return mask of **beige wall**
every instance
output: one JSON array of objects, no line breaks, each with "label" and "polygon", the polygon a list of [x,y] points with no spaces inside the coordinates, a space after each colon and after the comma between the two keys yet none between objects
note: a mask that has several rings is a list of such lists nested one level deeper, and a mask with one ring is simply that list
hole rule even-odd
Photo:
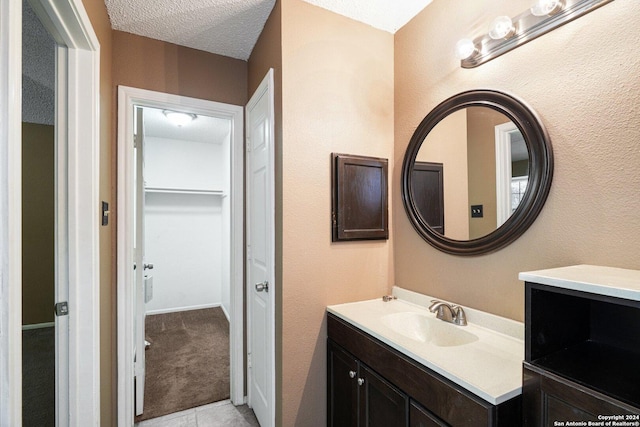
[{"label": "beige wall", "polygon": [[[116,362],[115,355],[116,349],[115,306],[115,217],[112,213],[108,226],[100,226],[100,351],[101,425],[106,426],[115,425],[116,403]],[[114,160],[115,146],[112,142],[112,119],[115,115],[111,96],[112,78],[112,32],[104,1],[100,0],[82,0],[100,44],[100,190],[100,199],[109,203],[111,212],[115,212],[115,164]]]},{"label": "beige wall", "polygon": [[[117,86],[121,85],[179,95],[244,106],[247,100],[247,62],[136,35],[119,31],[113,31],[114,54],[113,59],[113,75],[114,93],[117,93]],[[117,109],[117,101],[113,104]]]},{"label": "beige wall", "polygon": [[399,188],[400,161],[414,128],[435,105],[455,93],[476,88],[491,88],[511,93],[523,99],[538,112],[550,135],[555,155],[555,172],[549,198],[538,219],[526,233],[510,246],[489,255],[473,257],[458,257],[441,253],[430,246],[415,233],[404,214],[399,192],[394,192],[394,236],[395,284],[414,290],[515,319],[523,320],[523,286],[517,277],[519,271],[586,263],[639,269],[638,249],[640,240],[640,199],[634,191],[640,186],[640,125],[638,107],[640,103],[640,56],[636,55],[636,40],[640,39],[640,9],[635,0],[617,0],[475,69],[463,70],[454,56],[454,45],[459,38],[481,34],[494,16],[505,14],[513,16],[530,6],[531,1],[471,0],[436,0],[395,36],[395,153],[394,188]]},{"label": "beige wall", "polygon": [[53,322],[54,288],[55,283],[54,246],[54,127],[50,125],[27,123],[22,122],[22,129],[22,236],[23,267],[22,278],[22,324],[27,325]]},{"label": "beige wall", "polygon": [[452,239],[467,240],[469,236],[469,189],[467,151],[467,115],[465,110],[460,110],[449,115],[431,130],[423,142],[416,156],[417,161],[443,163],[444,216],[445,236]]},{"label": "beige wall", "polygon": [[468,125],[468,148],[469,206],[466,210],[469,214],[471,205],[483,205],[483,218],[469,218],[469,238],[473,239],[487,235],[496,229],[497,219],[495,138],[495,126],[510,121],[506,116],[492,109],[484,107],[472,107],[467,109]]},{"label": "beige wall", "polygon": [[[388,292],[392,277],[392,253],[393,229],[390,241],[331,242],[330,153],[338,152],[387,158],[393,166],[393,36],[298,0],[282,0],[283,151],[282,156],[282,307],[282,426],[316,426],[326,424],[326,337],[325,306],[333,304],[379,297]],[[395,186],[389,186],[390,194],[395,194]]]}]

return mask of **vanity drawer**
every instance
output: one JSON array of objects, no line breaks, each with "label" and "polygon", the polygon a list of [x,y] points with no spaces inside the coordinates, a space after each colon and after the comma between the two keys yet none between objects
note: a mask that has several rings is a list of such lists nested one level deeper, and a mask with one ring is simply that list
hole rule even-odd
[{"label": "vanity drawer", "polygon": [[331,340],[352,354],[428,411],[447,424],[454,426],[512,426],[521,424],[521,397],[518,396],[497,406],[490,404],[443,377],[355,327],[329,313],[328,318],[328,335]]}]

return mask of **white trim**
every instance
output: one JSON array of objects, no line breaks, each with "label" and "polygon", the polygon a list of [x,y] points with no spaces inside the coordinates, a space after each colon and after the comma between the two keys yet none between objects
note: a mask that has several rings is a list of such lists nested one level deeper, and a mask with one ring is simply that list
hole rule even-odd
[{"label": "white trim", "polygon": [[133,111],[134,105],[158,108],[172,108],[191,113],[228,118],[232,121],[231,140],[231,160],[232,164],[231,197],[231,314],[230,331],[231,365],[231,400],[235,405],[244,403],[244,369],[243,260],[244,187],[243,182],[244,158],[243,107],[124,86],[118,86],[118,138],[117,149],[118,163],[117,192],[118,196],[117,257],[117,300],[118,396],[118,426],[129,426],[133,425],[133,363],[127,363],[133,353],[133,298],[127,296],[132,295],[133,273],[133,222],[133,153],[127,147],[133,147]]},{"label": "white trim", "polygon": [[231,322],[231,319],[230,314],[226,308],[225,308],[224,304],[221,304],[219,305],[223,312],[228,322]]},{"label": "white trim", "polygon": [[41,329],[55,327],[55,322],[45,322],[47,323],[29,324],[22,325],[22,331],[29,330]]},{"label": "white trim", "polygon": [[518,129],[514,122],[508,122],[503,124],[495,126],[496,179],[496,189],[497,227],[499,227],[512,215],[511,206],[511,182],[512,172],[511,149],[511,134]]},{"label": "white trim", "polygon": [[[68,179],[65,173],[60,174],[68,185],[62,188],[58,182],[58,192],[68,196],[63,207],[59,206],[57,213],[64,212],[69,229],[57,230],[57,268],[63,262],[68,273],[70,315],[63,321],[69,323],[69,377],[69,396],[62,396],[69,411],[58,411],[58,426],[98,426],[100,421],[99,295],[98,187],[99,181],[99,44],[81,0],[33,0],[30,5],[57,42],[65,46],[65,55],[59,55],[67,64],[60,77],[68,91],[63,97],[67,102],[57,118],[57,124],[67,130],[67,150],[64,158],[59,158],[58,169],[62,166],[69,170]],[[21,64],[21,39],[22,23],[20,2],[3,1],[0,16],[1,39],[0,46],[0,175],[0,228],[2,261],[0,265],[0,312],[4,313],[0,319],[0,402],[0,424],[21,426],[21,220]]]},{"label": "white trim", "polygon": [[22,407],[21,320],[21,265],[22,261],[21,222],[21,84],[22,72],[21,68],[22,4],[16,1],[1,1],[0,6],[0,426],[21,426]]},{"label": "white trim", "polygon": [[225,311],[221,303],[212,303],[210,304],[206,304],[190,306],[171,308],[146,311],[146,316],[152,315],[173,313],[189,311],[220,307]]},{"label": "white trim", "polygon": [[[63,142],[68,140],[67,126],[55,125],[55,132],[55,195],[55,286],[54,295],[55,301],[69,301],[69,291],[68,252],[69,220],[67,212],[68,200],[68,146]],[[56,365],[55,363],[56,411],[57,423],[58,427],[69,425],[68,409],[69,405],[69,320],[67,315],[54,319],[57,326],[55,343]],[[69,62],[68,51],[65,47],[57,47],[56,52],[56,94],[67,94],[68,92],[67,70]],[[67,110],[67,96],[56,96],[56,124],[66,122]]]}]

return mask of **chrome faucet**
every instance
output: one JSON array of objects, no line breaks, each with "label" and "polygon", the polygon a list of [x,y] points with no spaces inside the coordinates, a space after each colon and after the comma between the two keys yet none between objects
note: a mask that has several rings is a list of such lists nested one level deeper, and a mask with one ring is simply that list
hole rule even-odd
[{"label": "chrome faucet", "polygon": [[446,322],[453,323],[460,326],[466,326],[467,324],[466,315],[462,307],[457,305],[451,305],[445,302],[440,301],[436,300],[431,300],[432,304],[428,308],[431,313],[436,313],[436,318],[440,319]]}]

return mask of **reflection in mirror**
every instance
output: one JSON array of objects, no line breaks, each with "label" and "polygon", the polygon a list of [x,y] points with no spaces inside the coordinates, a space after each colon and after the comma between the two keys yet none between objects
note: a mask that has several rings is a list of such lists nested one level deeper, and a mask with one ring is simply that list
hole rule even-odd
[{"label": "reflection in mirror", "polygon": [[406,150],[402,167],[402,199],[409,221],[419,235],[436,248],[447,253],[466,256],[486,254],[504,247],[519,238],[537,218],[548,196],[553,174],[553,152],[547,133],[535,112],[521,101],[508,94],[491,90],[470,90],[450,97],[433,108],[417,127]]},{"label": "reflection in mirror", "polygon": [[[458,110],[448,115],[432,129],[422,143],[412,170],[413,183],[411,190],[419,214],[433,230],[451,239],[464,241],[485,236],[493,232],[508,219],[515,210],[526,191],[529,171],[529,157],[526,144],[518,127],[504,114],[492,108],[479,106],[474,106]],[[482,213],[471,215],[471,206],[482,206]]]}]

